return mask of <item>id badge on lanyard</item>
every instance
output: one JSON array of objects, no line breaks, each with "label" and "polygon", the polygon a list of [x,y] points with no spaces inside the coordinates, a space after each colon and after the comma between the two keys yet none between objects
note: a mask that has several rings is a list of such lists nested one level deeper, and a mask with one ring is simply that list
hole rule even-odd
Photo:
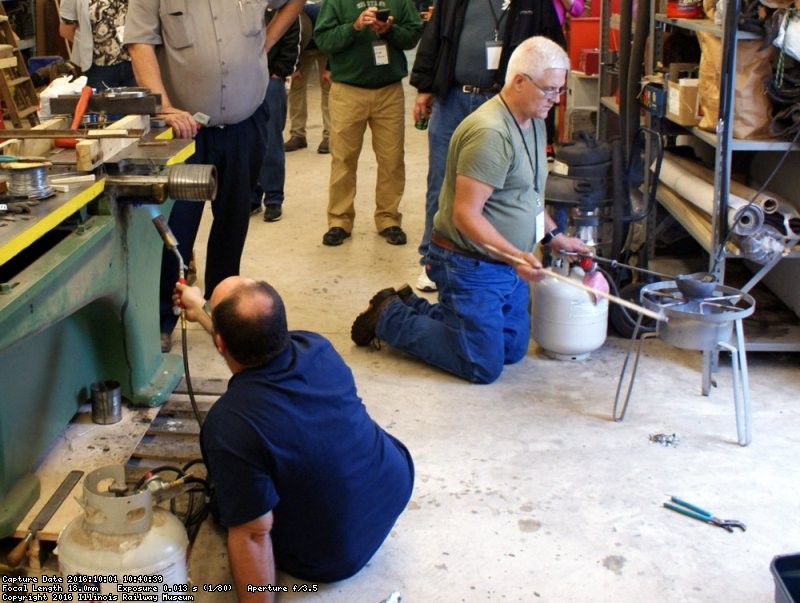
[{"label": "id badge on lanyard", "polygon": [[499,67],[502,48],[502,42],[494,40],[496,41],[488,41],[485,43],[486,51],[486,68],[489,70],[497,70]]},{"label": "id badge on lanyard", "polygon": [[535,218],[535,222],[534,241],[538,244],[545,235],[545,210],[540,193],[535,188],[533,192],[534,198],[534,205],[536,213]]},{"label": "id badge on lanyard", "polygon": [[545,235],[545,213],[543,208],[537,212],[535,222],[535,239],[537,243],[540,242]]},{"label": "id badge on lanyard", "polygon": [[388,42],[381,40],[379,41],[373,41],[372,44],[374,56],[375,64],[376,66],[389,65],[389,59]]}]

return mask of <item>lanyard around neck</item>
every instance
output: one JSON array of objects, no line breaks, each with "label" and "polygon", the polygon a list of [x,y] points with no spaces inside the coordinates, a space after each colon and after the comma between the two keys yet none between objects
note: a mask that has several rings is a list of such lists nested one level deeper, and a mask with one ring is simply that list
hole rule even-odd
[{"label": "lanyard around neck", "polygon": [[492,16],[495,26],[494,35],[496,43],[499,39],[500,30],[502,22],[506,16],[507,10],[501,10],[501,14],[499,18],[498,18],[491,0],[487,0]]},{"label": "lanyard around neck", "polygon": [[[539,161],[534,162],[534,158],[531,153],[526,140],[524,133],[519,124],[516,118],[505,100],[501,91],[498,95],[500,99],[513,121],[522,140],[529,163],[534,176],[533,181],[534,189],[537,194],[539,193],[538,172],[538,162]],[[534,153],[538,161],[538,138],[538,137],[535,125],[531,120],[534,137]]]}]

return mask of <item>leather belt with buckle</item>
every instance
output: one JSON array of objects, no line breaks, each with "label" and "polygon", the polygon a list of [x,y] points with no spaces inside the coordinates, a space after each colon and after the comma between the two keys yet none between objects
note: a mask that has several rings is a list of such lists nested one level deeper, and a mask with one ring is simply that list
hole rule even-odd
[{"label": "leather belt with buckle", "polygon": [[497,84],[493,84],[489,87],[483,87],[472,85],[465,84],[463,85],[457,85],[463,93],[470,94],[495,94],[500,91],[500,86]]},{"label": "leather belt with buckle", "polygon": [[503,263],[484,254],[462,248],[449,239],[434,230],[431,234],[431,242],[444,249],[451,251],[455,253],[482,261],[496,264]]}]

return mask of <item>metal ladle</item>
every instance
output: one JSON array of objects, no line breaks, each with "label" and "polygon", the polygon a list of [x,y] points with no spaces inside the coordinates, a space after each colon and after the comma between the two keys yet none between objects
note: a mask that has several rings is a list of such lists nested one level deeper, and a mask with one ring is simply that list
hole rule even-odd
[{"label": "metal ladle", "polygon": [[[606,298],[610,301],[626,307],[641,314],[657,321],[668,321],[666,315],[662,312],[655,312],[634,303],[630,301],[600,290],[590,287],[568,277],[560,274],[551,270],[545,270],[546,274],[555,279],[585,291],[594,295]],[[533,267],[530,263],[525,260],[502,251],[487,243],[479,243],[477,244],[490,255],[499,259],[503,259],[514,265],[521,264]]]},{"label": "metal ladle", "polygon": [[682,275],[672,275],[621,263],[616,260],[593,255],[567,251],[560,251],[563,255],[580,257],[607,264],[614,268],[624,268],[657,277],[663,280],[674,281],[677,288],[685,297],[693,299],[702,299],[712,295],[718,283],[713,274],[706,272],[700,272]]}]

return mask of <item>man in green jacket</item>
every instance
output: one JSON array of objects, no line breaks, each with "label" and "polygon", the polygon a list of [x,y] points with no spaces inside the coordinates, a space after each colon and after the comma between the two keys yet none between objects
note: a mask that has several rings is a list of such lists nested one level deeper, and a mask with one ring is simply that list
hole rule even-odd
[{"label": "man in green jacket", "polygon": [[374,217],[377,230],[391,245],[406,244],[406,234],[402,231],[399,207],[405,184],[404,145],[404,96],[401,81],[409,72],[404,51],[415,47],[422,34],[422,23],[412,3],[407,0],[372,0],[357,2],[342,0],[324,0],[314,29],[314,38],[319,48],[328,55],[332,82],[329,96],[331,169],[327,217],[329,229],[323,238],[323,244],[331,246],[339,245],[351,235],[355,213],[356,171],[366,125],[370,127],[378,166]]}]

